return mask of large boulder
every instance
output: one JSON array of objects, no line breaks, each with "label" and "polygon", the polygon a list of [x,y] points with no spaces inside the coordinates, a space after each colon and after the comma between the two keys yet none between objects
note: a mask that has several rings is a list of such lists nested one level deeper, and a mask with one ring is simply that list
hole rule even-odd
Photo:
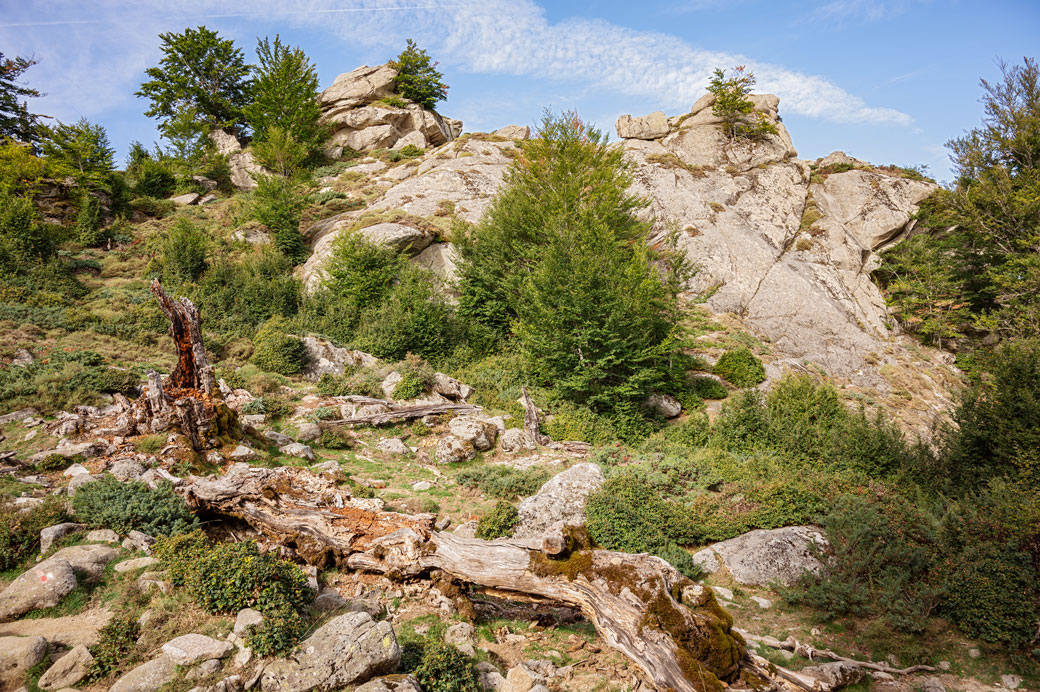
[{"label": "large boulder", "polygon": [[657,111],[646,116],[640,117],[634,117],[630,115],[621,115],[616,122],[616,129],[619,137],[623,139],[636,139],[653,140],[663,137],[669,133],[670,129],[668,119],[664,112]]},{"label": "large boulder", "polygon": [[0,593],[0,622],[7,622],[18,618],[31,610],[57,606],[77,585],[77,580],[71,564],[67,560],[51,558],[21,574]]},{"label": "large boulder", "polygon": [[177,674],[177,664],[165,655],[161,655],[141,665],[124,674],[109,688],[109,692],[154,692],[175,678]]},{"label": "large boulder", "polygon": [[301,339],[304,345],[306,365],[302,374],[309,379],[316,380],[324,374],[339,376],[343,375],[347,368],[364,367],[378,363],[378,359],[374,356],[360,351],[338,347],[327,341],[313,336],[306,336]]},{"label": "large boulder", "polygon": [[56,552],[47,560],[38,564],[36,569],[49,569],[54,562],[66,562],[70,564],[77,576],[90,582],[94,582],[101,578],[108,563],[115,559],[119,553],[118,549],[104,545],[92,544],[87,544],[66,547]]},{"label": "large boulder", "polygon": [[201,634],[193,633],[175,638],[162,646],[162,653],[178,665],[189,666],[204,661],[223,658],[229,655],[234,648],[232,643],[215,639]]},{"label": "large boulder", "polygon": [[94,659],[85,645],[77,645],[48,668],[40,678],[38,682],[39,688],[43,690],[59,690],[74,686],[90,674]]},{"label": "large boulder", "polygon": [[584,525],[584,508],[589,495],[599,489],[604,484],[604,477],[600,467],[592,463],[580,463],[553,477],[540,488],[537,494],[522,501],[518,508],[519,519],[513,535],[517,538],[536,538],[542,536],[555,525]]},{"label": "large boulder", "polygon": [[434,237],[431,232],[399,223],[385,222],[362,228],[359,232],[363,237],[375,244],[391,248],[399,252],[406,252],[410,255],[416,255],[432,243]]},{"label": "large boulder", "polygon": [[387,621],[375,622],[367,612],[351,612],[330,620],[300,645],[291,659],[281,659],[267,665],[261,679],[261,689],[267,692],[308,692],[312,690],[329,691],[367,681],[375,676],[392,672],[400,662],[401,650],[391,626]]},{"label": "large boulder", "polygon": [[809,526],[794,526],[768,530],[755,530],[734,538],[713,545],[695,554],[693,559],[707,572],[717,571],[721,564],[727,567],[736,582],[746,585],[767,586],[774,582],[789,586],[795,583],[805,571],[816,573],[823,567],[815,554],[814,545],[823,548],[827,546],[826,538],[816,528]]},{"label": "large boulder", "polygon": [[17,689],[18,685],[22,683],[28,670],[42,661],[48,650],[47,640],[41,636],[2,636],[0,640],[0,689]]},{"label": "large boulder", "polygon": [[326,111],[334,114],[337,109],[346,110],[393,95],[394,83],[397,73],[389,64],[372,67],[365,65],[357,68],[350,72],[341,74],[335,79],[332,85],[323,91],[319,98],[319,102]]},{"label": "large boulder", "polygon": [[459,463],[473,459],[476,453],[472,443],[457,437],[453,434],[449,434],[440,439],[437,444],[435,457],[438,464],[448,464]]},{"label": "large boulder", "polygon": [[61,538],[82,529],[87,527],[85,525],[71,522],[67,522],[44,528],[40,533],[40,553],[47,553],[55,542]]},{"label": "large boulder", "polygon": [[487,450],[493,447],[498,434],[498,428],[494,423],[484,418],[472,415],[462,415],[449,420],[449,429],[452,435],[471,444],[477,450]]}]

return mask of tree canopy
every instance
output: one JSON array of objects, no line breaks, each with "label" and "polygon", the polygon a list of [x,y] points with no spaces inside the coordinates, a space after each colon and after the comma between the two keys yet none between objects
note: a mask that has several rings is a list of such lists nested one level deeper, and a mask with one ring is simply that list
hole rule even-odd
[{"label": "tree canopy", "polygon": [[257,53],[259,64],[256,70],[252,100],[244,111],[255,138],[259,140],[267,140],[270,128],[277,127],[310,150],[317,148],[324,138],[324,130],[319,123],[321,113],[318,101],[319,83],[316,67],[301,48],[286,46],[277,35],[272,43],[267,37],[257,42]]},{"label": "tree canopy", "polygon": [[395,91],[400,95],[428,109],[433,109],[436,103],[446,99],[449,87],[443,82],[443,74],[436,69],[438,63],[433,61],[424,49],[420,49],[414,40],[408,38],[406,47],[391,64],[398,73],[395,79]]},{"label": "tree canopy", "polygon": [[37,127],[40,116],[30,113],[25,98],[37,98],[42,95],[38,90],[30,88],[21,81],[22,74],[39,61],[34,57],[22,57],[8,58],[0,51],[0,141],[8,137],[21,142],[30,143],[38,141]]}]

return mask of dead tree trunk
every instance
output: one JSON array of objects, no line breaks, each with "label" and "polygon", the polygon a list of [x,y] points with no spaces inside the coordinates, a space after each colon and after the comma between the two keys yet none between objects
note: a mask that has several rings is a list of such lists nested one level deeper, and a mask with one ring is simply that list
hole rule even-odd
[{"label": "dead tree trunk", "polygon": [[296,467],[266,469],[236,463],[223,477],[212,480],[194,477],[178,488],[193,509],[243,519],[273,543],[294,549],[305,561],[322,566],[333,564],[381,573],[394,578],[411,578],[436,568],[464,582],[576,606],[589,618],[605,641],[633,661],[658,690],[675,692],[721,692],[724,682],[735,684],[741,676],[759,689],[777,686],[775,677],[750,660],[740,635],[732,630],[732,619],[716,602],[711,590],[690,581],[660,558],[590,549],[577,532],[569,535],[570,548],[554,558],[541,552],[541,541],[468,539],[434,531],[432,515],[409,516],[381,511],[381,501],[354,499],[331,480]]},{"label": "dead tree trunk", "polygon": [[175,300],[168,297],[157,280],[152,280],[151,288],[165,316],[170,320],[170,333],[178,353],[178,362],[165,385],[159,373],[150,371],[144,393],[130,407],[121,419],[119,429],[125,435],[158,433],[173,429],[183,433],[196,451],[212,447],[211,440],[223,438],[237,438],[240,433],[235,412],[224,403],[202,341],[200,316],[194,304],[186,298]]}]

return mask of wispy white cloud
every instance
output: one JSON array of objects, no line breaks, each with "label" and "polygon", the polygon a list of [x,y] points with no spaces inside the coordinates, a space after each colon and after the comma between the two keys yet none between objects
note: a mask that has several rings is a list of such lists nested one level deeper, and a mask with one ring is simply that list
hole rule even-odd
[{"label": "wispy white cloud", "polygon": [[[283,0],[140,0],[136,2],[104,1],[86,6],[70,0],[56,0],[45,7],[10,13],[6,24],[0,24],[0,40],[9,52],[32,52],[34,46],[47,45],[41,65],[31,75],[51,93],[48,100],[64,118],[72,110],[88,116],[129,100],[143,69],[158,58],[157,33],[219,18],[246,17],[274,25],[285,23],[331,33],[355,44],[396,49],[409,36],[417,39],[444,62],[471,73],[512,75],[551,80],[647,99],[655,108],[684,109],[702,94],[713,68],[745,64],[758,75],[758,90],[775,93],[782,98],[781,111],[839,122],[907,124],[913,119],[898,110],[870,104],[823,77],[801,73],[743,55],[699,49],[674,36],[650,31],[637,31],[603,21],[576,18],[552,23],[532,0],[456,0],[452,2],[418,2],[414,0],[358,0],[346,6],[338,0],[303,0],[288,6]],[[89,25],[42,26],[58,20],[97,22]],[[23,26],[36,20],[42,25]]]},{"label": "wispy white cloud", "polygon": [[832,0],[817,7],[810,15],[811,19],[823,21],[832,21],[842,23],[846,21],[858,21],[875,22],[895,18],[905,13],[915,5],[925,4],[931,0]]}]

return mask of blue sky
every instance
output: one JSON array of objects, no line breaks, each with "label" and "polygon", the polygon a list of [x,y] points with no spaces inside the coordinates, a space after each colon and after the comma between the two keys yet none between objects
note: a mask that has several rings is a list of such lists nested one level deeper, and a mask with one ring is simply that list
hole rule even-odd
[{"label": "blue sky", "polygon": [[1040,53],[1040,0],[674,0],[585,0],[569,2],[514,0],[140,0],[134,2],[73,0],[0,0],[0,48],[7,56],[34,54],[42,61],[25,75],[32,86],[48,94],[32,104],[35,110],[68,121],[84,117],[105,125],[121,159],[132,140],[155,141],[154,123],[142,115],[147,103],[133,96],[147,68],[160,59],[158,33],[203,24],[237,41],[252,62],[257,37],[279,33],[288,42],[303,47],[317,65],[323,87],[358,65],[385,63],[413,36],[438,61],[452,90],[439,111],[464,121],[466,131],[488,131],[507,124],[534,124],[544,107],[575,110],[612,134],[616,116],[663,110],[670,115],[684,113],[703,92],[712,68],[746,64],[759,76],[758,90],[780,95],[780,112],[802,158],[812,159],[838,149],[875,163],[926,164],[940,180],[950,177],[945,142],[981,120],[979,77],[997,79],[999,57],[1013,63]]}]

